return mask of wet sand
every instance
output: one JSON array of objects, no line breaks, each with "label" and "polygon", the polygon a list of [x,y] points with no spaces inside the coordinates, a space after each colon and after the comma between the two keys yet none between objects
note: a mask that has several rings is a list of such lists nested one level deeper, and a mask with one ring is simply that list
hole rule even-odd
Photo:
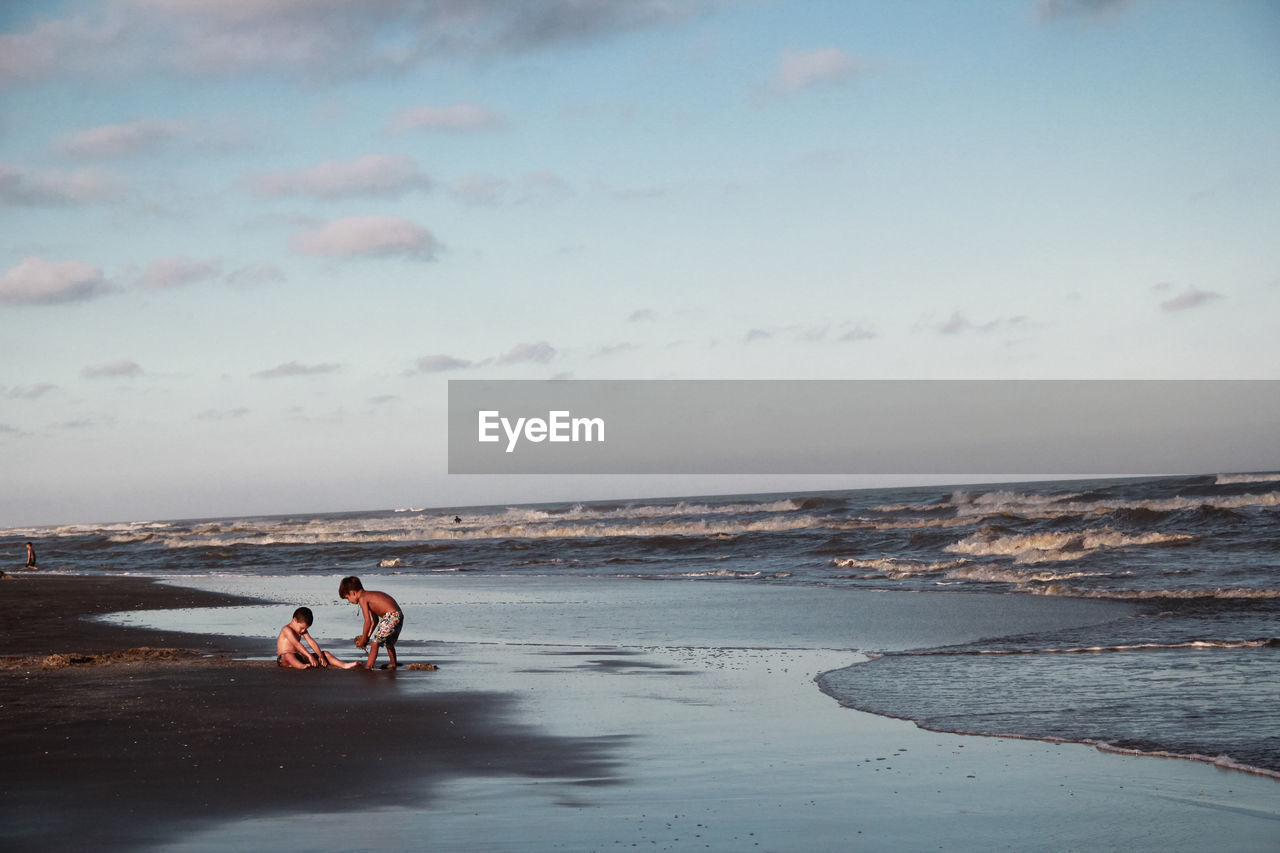
[{"label": "wet sand", "polygon": [[[22,850],[50,847],[173,851],[415,849],[474,850],[991,850],[1271,850],[1280,838],[1280,789],[1274,781],[1182,761],[1111,755],[1084,746],[938,734],[840,707],[812,683],[818,673],[859,659],[848,649],[814,647],[800,637],[780,646],[655,643],[676,599],[703,603],[710,614],[737,606],[739,626],[768,602],[771,620],[805,622],[806,593],[763,596],[750,588],[691,584],[547,584],[541,599],[537,580],[427,586],[432,606],[406,605],[410,630],[446,639],[401,643],[402,661],[439,663],[439,671],[281,671],[265,659],[271,639],[169,632],[86,621],[79,616],[116,610],[181,609],[168,623],[205,626],[209,606],[251,612],[255,601],[124,578],[21,576],[0,580],[0,704],[4,761],[0,777],[0,848]],[[641,643],[602,643],[594,632],[566,622],[591,618],[597,592],[655,629]],[[869,602],[898,622],[929,597],[849,597],[848,606]],[[112,658],[99,656],[142,647],[170,651]],[[336,609],[317,622],[340,634]],[[330,580],[320,580],[317,600],[332,596]]]}]

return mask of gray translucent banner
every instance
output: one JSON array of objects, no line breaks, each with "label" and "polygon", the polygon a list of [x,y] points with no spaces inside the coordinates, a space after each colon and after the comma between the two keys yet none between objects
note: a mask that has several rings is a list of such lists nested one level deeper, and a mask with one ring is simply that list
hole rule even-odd
[{"label": "gray translucent banner", "polygon": [[1274,470],[1280,467],[1280,380],[1064,381],[713,380],[529,381],[450,380],[449,385],[449,471],[453,474],[1137,474],[1168,474]]}]

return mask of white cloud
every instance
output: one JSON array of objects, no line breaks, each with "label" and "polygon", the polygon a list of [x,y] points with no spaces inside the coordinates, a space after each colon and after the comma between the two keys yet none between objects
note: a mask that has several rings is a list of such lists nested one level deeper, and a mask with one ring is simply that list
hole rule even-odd
[{"label": "white cloud", "polygon": [[253,287],[264,284],[284,281],[286,277],[283,271],[277,265],[266,263],[258,263],[239,268],[228,273],[226,277],[226,282],[235,287]]},{"label": "white cloud", "polygon": [[272,368],[254,373],[253,377],[267,379],[322,375],[334,373],[341,369],[341,365],[332,363],[304,364],[295,361],[291,361]]},{"label": "white cloud", "polygon": [[9,399],[25,399],[32,400],[37,399],[57,389],[56,385],[45,383],[41,383],[32,386],[0,387],[0,396]]},{"label": "white cloud", "polygon": [[454,181],[450,188],[450,193],[455,199],[470,204],[488,205],[497,204],[506,194],[510,188],[510,182],[504,179],[479,175],[472,175],[460,178]]},{"label": "white cloud", "polygon": [[416,363],[417,373],[429,373],[444,372],[454,370],[465,369],[473,365],[472,361],[466,360],[443,354],[437,354],[419,358]]},{"label": "white cloud", "polygon": [[365,216],[337,219],[298,234],[290,241],[291,248],[303,254],[332,257],[378,256],[400,256],[431,261],[440,246],[433,234],[427,229],[405,219],[386,216]]},{"label": "white cloud", "polygon": [[332,199],[359,196],[395,196],[411,190],[429,190],[432,181],[419,170],[413,159],[405,155],[368,154],[353,161],[327,160],[309,168],[295,171],[282,171],[252,176],[247,180],[254,193],[266,196],[310,196],[323,199]]},{"label": "white cloud", "polygon": [[1082,16],[1087,17],[1098,17],[1117,13],[1131,4],[1132,0],[1040,0],[1038,7],[1039,16],[1043,20],[1052,20],[1061,18]]},{"label": "white cloud", "polygon": [[331,79],[400,70],[453,57],[480,59],[556,46],[597,42],[622,33],[684,22],[703,9],[715,9],[721,0],[630,0],[621,3],[596,0],[540,0],[536,2],[361,0],[101,0],[62,18],[46,17],[24,32],[0,35],[0,86],[61,76],[95,79],[153,72],[219,76],[264,71]]},{"label": "white cloud", "polygon": [[[1215,300],[1225,298],[1220,294],[1215,292],[1202,290],[1192,287],[1188,287],[1179,294],[1167,300],[1161,302],[1160,306],[1163,311],[1169,313],[1182,311],[1197,308]],[[1157,289],[1165,289],[1157,285]]]},{"label": "white cloud", "polygon": [[771,91],[780,94],[790,94],[821,84],[840,82],[853,76],[860,68],[858,61],[841,49],[834,47],[821,47],[809,50],[786,49],[779,59],[777,68],[769,87]]},{"label": "white cloud", "polygon": [[15,304],[49,304],[78,301],[96,297],[111,289],[99,269],[79,261],[48,261],[41,257],[35,256],[27,258],[0,276],[0,302]]},{"label": "white cloud", "polygon": [[194,283],[218,276],[222,264],[215,260],[196,260],[181,256],[174,256],[153,261],[139,279],[139,284],[145,287],[155,289],[166,289]]},{"label": "white cloud", "polygon": [[59,140],[57,147],[64,153],[79,157],[92,158],[111,158],[129,156],[153,151],[169,140],[184,133],[184,125],[180,122],[146,119],[125,123],[99,126],[66,135]]},{"label": "white cloud", "polygon": [[237,407],[232,409],[222,410],[217,410],[211,409],[203,411],[193,416],[194,420],[210,422],[217,422],[238,419],[248,414],[250,410],[244,407]]},{"label": "white cloud", "polygon": [[506,353],[496,359],[496,363],[500,365],[508,365],[522,363],[546,363],[552,360],[556,355],[556,350],[545,341],[533,343],[520,343]]},{"label": "white cloud", "polygon": [[500,115],[474,104],[455,104],[450,106],[421,106],[405,109],[396,114],[390,122],[390,128],[397,133],[413,130],[472,131],[497,129],[506,126],[506,120]]},{"label": "white cloud", "polygon": [[0,205],[17,206],[68,206],[97,203],[113,199],[118,193],[118,186],[115,180],[104,174],[93,170],[78,170],[71,172],[34,172],[23,168],[0,164]]},{"label": "white cloud", "polygon": [[144,371],[139,364],[130,360],[120,360],[113,362],[85,367],[81,372],[82,376],[89,379],[112,378],[135,378],[143,375]]}]

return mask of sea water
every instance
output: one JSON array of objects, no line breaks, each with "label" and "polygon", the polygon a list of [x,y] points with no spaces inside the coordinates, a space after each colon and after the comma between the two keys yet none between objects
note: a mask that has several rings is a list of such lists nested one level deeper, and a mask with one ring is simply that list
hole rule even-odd
[{"label": "sea water", "polygon": [[[861,646],[872,660],[822,675],[819,686],[843,704],[950,731],[1087,742],[1118,750],[1187,757],[1280,777],[1280,639],[1280,474],[1250,474],[973,486],[702,497],[509,506],[406,508],[384,511],[80,525],[0,530],[0,551],[22,555],[25,541],[36,540],[43,571],[197,578],[279,579],[282,584],[343,574],[411,577],[592,578],[602,583],[641,580],[747,586],[765,597],[775,588],[804,587],[819,599],[861,589],[906,591],[929,596],[929,611],[960,613],[967,592],[998,593],[1008,604],[1005,622],[961,645],[904,647],[889,633],[879,646]],[[1018,604],[1034,596],[1127,602],[1099,624],[1066,628],[1053,621],[1027,623]]]}]

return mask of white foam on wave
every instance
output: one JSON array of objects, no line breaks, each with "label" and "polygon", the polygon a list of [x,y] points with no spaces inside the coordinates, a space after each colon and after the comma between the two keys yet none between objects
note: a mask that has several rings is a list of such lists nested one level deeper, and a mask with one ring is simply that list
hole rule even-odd
[{"label": "white foam on wave", "polygon": [[[1126,510],[1145,510],[1155,512],[1193,511],[1203,508],[1227,510],[1280,507],[1280,491],[1228,496],[1189,496],[1144,500],[1107,499],[1081,500],[1082,494],[1044,495],[1022,493],[1013,491],[998,491],[975,495],[958,491],[948,503],[939,504],[878,506],[873,510],[884,513],[946,509],[954,509],[955,517],[888,522],[874,525],[882,529],[941,528],[973,524],[1003,516],[1035,520],[1072,517],[1085,519],[1098,518],[1114,512]],[[1220,475],[1220,483],[1260,483],[1280,481],[1280,475]]]},{"label": "white foam on wave", "polygon": [[928,652],[919,656],[949,656],[967,655],[990,656],[1052,654],[1071,654],[1116,653],[1191,649],[1214,650],[1251,649],[1274,645],[1277,641],[1271,638],[1258,638],[1249,640],[1234,641],[1216,640],[1198,640],[1176,643],[1143,643],[1119,645],[1063,648],[991,649],[957,652]]},{"label": "white foam on wave", "polygon": [[1249,484],[1275,482],[1280,481],[1280,473],[1256,473],[1252,474],[1219,474],[1215,481],[1215,485]]},{"label": "white foam on wave", "polygon": [[930,575],[956,568],[970,562],[965,559],[935,562],[930,562],[901,558],[882,557],[871,559],[847,558],[836,558],[833,562],[835,566],[847,569],[861,569],[873,576],[880,576],[892,578],[904,578]]},{"label": "white foam on wave", "polygon": [[1075,560],[1104,549],[1174,544],[1195,541],[1198,537],[1190,534],[1152,533],[1128,534],[1108,528],[1086,531],[1058,531],[1016,535],[992,535],[982,531],[944,548],[946,552],[987,557],[994,556],[1013,557],[1015,563],[1037,563]]},{"label": "white foam on wave", "polygon": [[553,515],[546,519],[517,521],[504,514],[484,521],[461,524],[408,524],[403,521],[390,524],[380,524],[368,519],[241,530],[232,536],[219,534],[206,535],[195,531],[165,537],[163,541],[167,548],[220,547],[390,542],[446,542],[452,540],[518,539],[562,539],[678,536],[722,539],[751,532],[773,532],[809,529],[822,524],[811,515],[792,515],[751,519],[713,518],[679,518],[632,522],[588,521],[577,522]]},{"label": "white foam on wave", "polygon": [[1280,590],[1233,587],[1207,589],[1107,590],[1081,590],[1067,586],[1052,584],[1044,587],[1030,587],[1023,591],[1037,594],[1068,597],[1117,599],[1125,600],[1173,599],[1192,600],[1231,599],[1256,599],[1263,600],[1280,598]]}]

